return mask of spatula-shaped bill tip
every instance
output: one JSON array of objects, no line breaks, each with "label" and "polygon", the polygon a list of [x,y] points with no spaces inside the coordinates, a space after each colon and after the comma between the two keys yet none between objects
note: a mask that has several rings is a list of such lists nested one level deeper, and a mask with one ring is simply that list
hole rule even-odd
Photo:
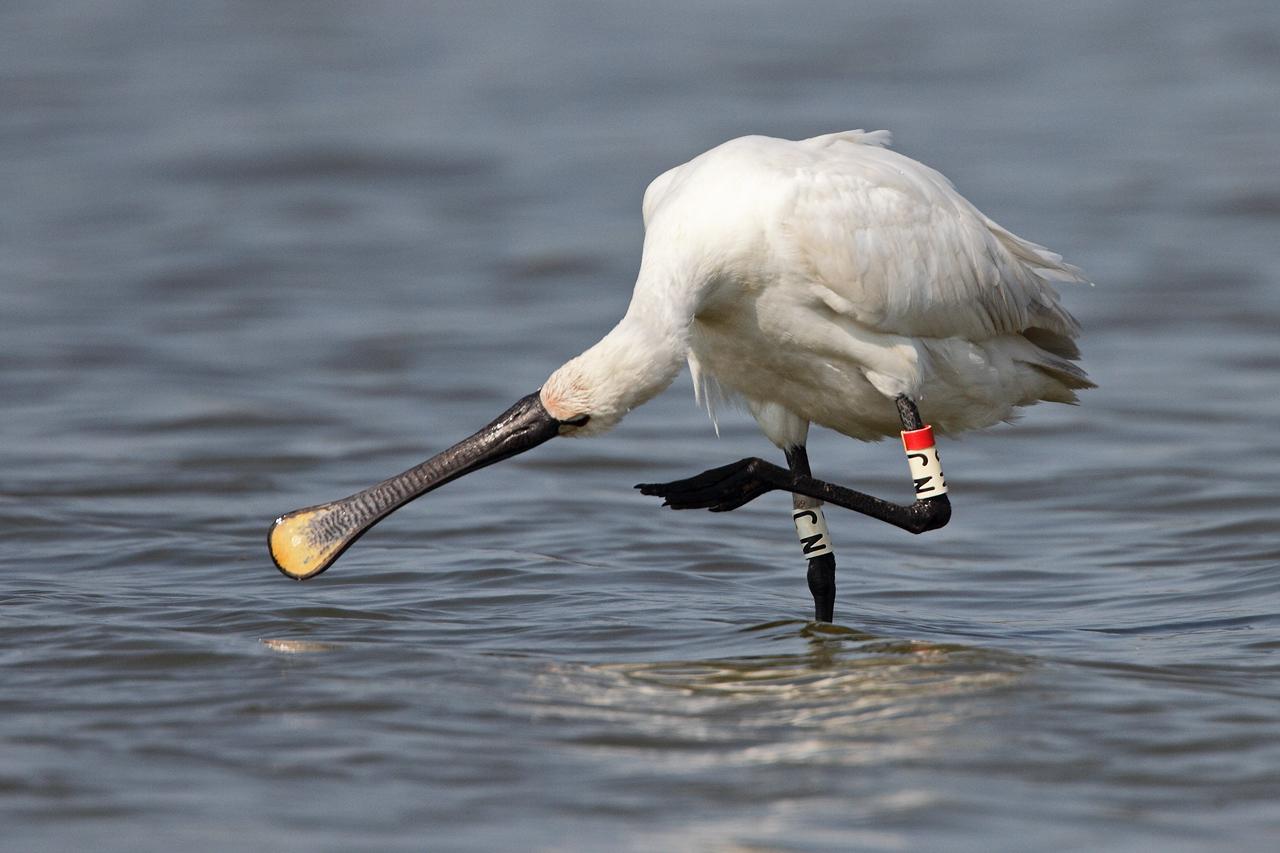
[{"label": "spatula-shaped bill tip", "polygon": [[311,578],[327,569],[355,539],[362,530],[344,531],[335,521],[336,504],[326,504],[293,511],[276,519],[270,529],[268,538],[271,557],[279,570],[287,576],[299,580]]}]

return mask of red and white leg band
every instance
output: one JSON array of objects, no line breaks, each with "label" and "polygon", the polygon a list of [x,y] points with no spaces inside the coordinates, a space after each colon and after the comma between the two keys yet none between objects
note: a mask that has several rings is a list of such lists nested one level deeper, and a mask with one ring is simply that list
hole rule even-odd
[{"label": "red and white leg band", "polygon": [[920,429],[900,432],[914,485],[916,498],[920,499],[936,497],[947,492],[947,488],[931,427],[927,425]]}]

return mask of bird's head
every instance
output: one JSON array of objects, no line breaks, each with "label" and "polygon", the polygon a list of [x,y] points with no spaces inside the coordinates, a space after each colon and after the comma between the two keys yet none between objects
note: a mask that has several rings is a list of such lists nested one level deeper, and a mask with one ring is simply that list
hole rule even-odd
[{"label": "bird's head", "polygon": [[671,347],[635,331],[629,325],[622,325],[588,350],[565,363],[548,378],[539,392],[540,399],[547,412],[561,424],[559,435],[579,437],[590,437],[603,434],[617,425],[629,411],[645,402],[668,385],[673,377]]},{"label": "bird's head", "polygon": [[547,413],[559,423],[559,435],[573,437],[588,437],[601,434],[613,428],[627,412],[619,407],[619,401],[607,372],[602,372],[585,354],[569,361],[552,374],[539,391],[539,398]]}]

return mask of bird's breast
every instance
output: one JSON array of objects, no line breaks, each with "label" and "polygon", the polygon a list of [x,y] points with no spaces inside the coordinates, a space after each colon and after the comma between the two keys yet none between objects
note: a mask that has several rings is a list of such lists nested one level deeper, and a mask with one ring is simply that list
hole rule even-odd
[{"label": "bird's breast", "polygon": [[[734,310],[730,305],[696,317],[691,327],[690,348],[702,371],[731,396],[738,396],[752,402],[777,404],[801,418],[859,439],[874,440],[897,432],[897,416],[892,402],[867,379],[868,365],[855,354],[830,345],[816,320],[799,311],[782,317],[770,311],[767,300],[754,299]],[[816,324],[806,333],[807,324]]]}]

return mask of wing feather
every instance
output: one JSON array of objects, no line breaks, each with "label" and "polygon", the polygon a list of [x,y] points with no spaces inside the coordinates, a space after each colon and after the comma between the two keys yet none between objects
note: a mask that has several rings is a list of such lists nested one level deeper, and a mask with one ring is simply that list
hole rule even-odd
[{"label": "wing feather", "polygon": [[1084,282],[1079,271],[1045,248],[1015,235],[978,211],[937,171],[887,149],[888,136],[857,131],[805,140],[812,156],[790,174],[792,187],[783,216],[777,217],[779,250],[847,303],[852,318],[874,329],[892,334],[977,340],[1035,329],[1069,340],[1078,333],[1078,323],[1062,306],[1051,282]]}]

